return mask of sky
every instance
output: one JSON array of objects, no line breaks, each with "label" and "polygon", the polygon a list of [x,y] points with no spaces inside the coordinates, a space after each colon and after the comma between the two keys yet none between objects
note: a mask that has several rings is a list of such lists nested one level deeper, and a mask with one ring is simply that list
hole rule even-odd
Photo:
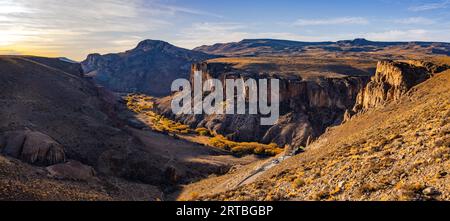
[{"label": "sky", "polygon": [[26,54],[55,57],[67,57],[78,61],[82,60],[90,53],[116,53],[134,48],[139,41],[146,39],[164,40],[177,46],[191,49],[198,46],[217,43],[232,42],[253,38],[271,38],[304,41],[332,41],[359,38],[380,41],[431,41],[450,42],[450,0],[315,0],[311,1],[293,0],[264,1],[260,0],[122,0],[0,0],[0,54]]}]

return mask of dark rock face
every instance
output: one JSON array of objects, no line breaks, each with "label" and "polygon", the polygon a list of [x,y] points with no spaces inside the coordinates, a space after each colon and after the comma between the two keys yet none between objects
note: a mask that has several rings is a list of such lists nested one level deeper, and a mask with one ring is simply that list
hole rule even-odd
[{"label": "dark rock face", "polygon": [[304,80],[297,76],[290,76],[268,75],[253,73],[243,73],[225,64],[205,62],[193,65],[192,72],[197,71],[202,71],[204,79],[216,78],[221,80],[242,78],[245,80],[249,78],[259,79],[260,78],[276,78],[280,80],[280,117],[277,123],[272,126],[260,126],[260,115],[180,115],[174,116],[170,107],[171,98],[162,99],[159,103],[158,107],[161,113],[177,120],[195,127],[205,127],[220,134],[224,134],[230,139],[238,141],[257,141],[265,143],[276,143],[282,146],[286,144],[291,144],[295,146],[305,146],[309,137],[316,137],[320,135],[330,126],[337,125],[342,121],[345,111],[353,106],[357,94],[365,84],[367,78],[363,77],[319,78],[311,80]]},{"label": "dark rock face", "polygon": [[85,74],[94,78],[97,83],[111,90],[118,92],[138,92],[156,96],[166,95],[170,94],[170,87],[173,80],[180,78],[188,78],[190,70],[190,64],[201,61],[214,57],[204,53],[182,49],[162,41],[145,40],[139,43],[137,47],[131,50],[122,53],[102,55],[98,54],[91,54],[81,63]]}]

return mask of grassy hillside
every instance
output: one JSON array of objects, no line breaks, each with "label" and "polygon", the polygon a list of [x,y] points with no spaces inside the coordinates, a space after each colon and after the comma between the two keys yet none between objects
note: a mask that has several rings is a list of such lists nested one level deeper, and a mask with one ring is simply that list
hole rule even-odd
[{"label": "grassy hillside", "polygon": [[[446,71],[413,88],[409,95],[405,96],[398,102],[390,104],[383,108],[360,115],[343,125],[331,129],[308,148],[306,152],[287,160],[257,177],[248,185],[223,185],[235,182],[244,171],[250,171],[251,167],[243,168],[242,172],[225,177],[215,178],[187,186],[178,199],[188,199],[195,195],[195,199],[232,200],[450,200],[450,71]],[[214,187],[221,186],[222,190],[211,188],[214,182]]]},{"label": "grassy hillside", "polygon": [[[0,200],[127,200],[154,200],[161,197],[160,189],[154,186],[130,182],[101,172],[97,164],[102,162],[98,158],[106,151],[119,150],[134,147],[130,136],[116,127],[114,120],[106,114],[107,107],[98,94],[97,88],[89,81],[81,77],[80,65],[64,62],[57,59],[23,56],[0,56],[0,194]],[[35,166],[14,158],[3,151],[9,145],[3,136],[9,132],[27,130],[38,131],[47,135],[63,146],[68,159],[80,161],[95,168],[97,173],[95,177],[89,177],[83,180],[69,178],[55,179],[45,167]],[[76,170],[73,175],[79,175]]]}]

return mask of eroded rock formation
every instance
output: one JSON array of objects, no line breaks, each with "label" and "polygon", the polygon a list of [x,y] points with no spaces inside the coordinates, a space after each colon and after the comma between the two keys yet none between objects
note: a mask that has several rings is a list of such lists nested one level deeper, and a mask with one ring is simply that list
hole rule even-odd
[{"label": "eroded rock formation", "polygon": [[447,65],[437,65],[430,62],[418,61],[379,61],[376,72],[364,89],[358,94],[355,106],[353,109],[353,113],[346,114],[347,118],[352,114],[365,111],[372,108],[376,108],[382,106],[388,102],[399,100],[401,96],[408,92],[413,87],[429,79],[433,74],[441,72],[449,68]]},{"label": "eroded rock formation", "polygon": [[260,115],[182,115],[174,116],[171,111],[170,104],[171,98],[162,99],[157,106],[161,113],[193,127],[205,127],[217,133],[226,135],[230,139],[238,141],[257,141],[265,143],[276,143],[281,146],[288,144],[296,146],[305,146],[309,137],[316,137],[322,134],[327,127],[338,124],[342,121],[345,110],[353,107],[358,91],[365,85],[366,77],[353,77],[349,76],[334,78],[319,77],[312,79],[303,79],[299,76],[268,73],[256,73],[239,71],[226,64],[205,62],[192,65],[192,74],[196,71],[202,71],[204,80],[213,78],[221,80],[225,86],[224,79],[236,79],[241,78],[245,80],[252,78],[257,80],[263,78],[275,78],[280,80],[280,118],[274,126],[260,126]]}]

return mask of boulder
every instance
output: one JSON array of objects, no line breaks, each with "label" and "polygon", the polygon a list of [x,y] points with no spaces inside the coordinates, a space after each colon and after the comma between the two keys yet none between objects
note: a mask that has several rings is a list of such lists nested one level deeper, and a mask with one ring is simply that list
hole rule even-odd
[{"label": "boulder", "polygon": [[79,181],[86,181],[93,180],[95,177],[95,170],[91,167],[87,165],[85,165],[77,161],[70,160],[68,162],[47,167],[46,169],[48,172],[50,177],[58,179],[63,179]]},{"label": "boulder", "polygon": [[429,196],[433,196],[438,195],[441,193],[438,190],[433,187],[429,187],[425,188],[422,192],[424,195]]},{"label": "boulder", "polygon": [[63,147],[57,142],[50,137],[42,133],[38,132],[29,132],[26,137],[23,147],[21,155],[21,159],[29,163],[33,164],[46,166],[60,163],[65,162],[65,155]]},{"label": "boulder", "polygon": [[45,134],[38,132],[27,130],[18,131],[6,132],[3,136],[3,148],[1,149],[1,153],[16,158],[20,159],[25,162],[36,165],[41,166],[47,166],[51,165],[65,162],[65,157],[64,148],[57,142],[52,138]]},{"label": "boulder", "polygon": [[1,150],[1,153],[15,158],[19,158],[21,153],[24,142],[26,137],[27,131],[13,131],[11,132],[6,132],[3,136],[3,140],[4,146]]}]

